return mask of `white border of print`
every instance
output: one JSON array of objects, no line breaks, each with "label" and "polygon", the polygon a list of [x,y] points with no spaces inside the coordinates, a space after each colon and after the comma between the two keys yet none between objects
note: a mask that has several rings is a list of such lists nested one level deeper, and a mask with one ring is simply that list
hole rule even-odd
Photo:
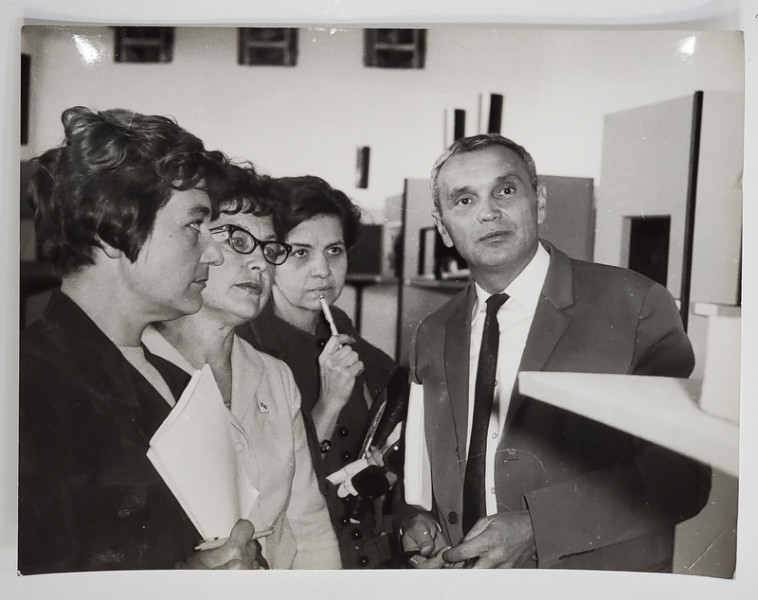
[{"label": "white border of print", "polygon": [[[263,24],[379,25],[400,24],[480,23],[546,27],[603,27],[673,29],[744,29],[746,50],[746,132],[758,132],[758,0],[586,0],[534,2],[530,0],[468,0],[465,10],[460,0],[256,0],[173,1],[169,0],[130,0],[125,4],[95,0],[15,0],[3,2],[0,37],[3,77],[2,153],[0,189],[14,211],[2,219],[0,271],[5,276],[0,314],[0,380],[2,387],[0,408],[0,589],[3,597],[16,599],[100,597],[114,599],[139,597],[204,598],[265,598],[272,593],[291,595],[307,594],[309,598],[446,598],[503,596],[532,599],[551,598],[717,598],[724,600],[749,597],[758,584],[758,571],[753,564],[758,541],[756,484],[757,435],[742,435],[738,545],[735,580],[665,575],[641,575],[594,572],[442,572],[427,574],[413,571],[321,573],[305,572],[236,572],[216,573],[182,572],[103,573],[18,577],[15,573],[17,428],[18,258],[18,219],[15,213],[18,178],[18,110],[20,26],[30,22],[59,22],[103,24],[232,25],[254,21]],[[754,310],[755,270],[751,259],[755,256],[758,188],[758,169],[745,169],[744,206],[743,358],[742,431],[750,432],[758,423],[758,409],[752,401],[758,377],[749,359],[757,355],[758,335]],[[756,134],[746,136],[745,165],[758,165]]]}]

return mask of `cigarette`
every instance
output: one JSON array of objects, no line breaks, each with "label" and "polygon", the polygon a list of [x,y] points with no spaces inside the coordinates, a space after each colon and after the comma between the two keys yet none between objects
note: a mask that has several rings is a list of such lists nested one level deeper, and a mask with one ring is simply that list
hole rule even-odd
[{"label": "cigarette", "polygon": [[270,526],[270,528],[255,531],[253,534],[252,539],[256,540],[269,536],[274,532],[274,528]]},{"label": "cigarette", "polygon": [[319,300],[321,307],[326,319],[329,324],[332,335],[338,335],[338,331],[330,309],[323,296],[320,296]]}]

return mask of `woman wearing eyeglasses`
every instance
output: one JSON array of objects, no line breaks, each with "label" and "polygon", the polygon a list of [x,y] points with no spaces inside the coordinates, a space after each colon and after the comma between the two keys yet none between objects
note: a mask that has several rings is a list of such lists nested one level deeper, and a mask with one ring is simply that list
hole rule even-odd
[{"label": "woman wearing eyeglasses", "polygon": [[249,518],[257,531],[272,529],[272,533],[260,540],[263,555],[273,569],[341,568],[337,542],[312,464],[300,407],[300,395],[290,370],[283,362],[260,352],[235,335],[235,327],[258,316],[269,297],[274,266],[282,264],[288,257],[291,247],[277,240],[273,228],[270,205],[262,182],[251,169],[232,166],[229,176],[236,178],[235,192],[214,209],[220,214],[210,224],[212,235],[222,250],[223,264],[210,269],[206,286],[202,293],[203,307],[198,313],[154,326],[142,339],[151,351],[183,368],[189,373],[209,364],[229,411],[243,476],[258,493]]},{"label": "woman wearing eyeglasses", "polygon": [[349,248],[358,240],[360,212],[346,195],[318,177],[304,176],[278,179],[272,189],[276,200],[274,224],[278,238],[286,241],[293,248],[288,260],[276,269],[271,302],[256,320],[241,328],[238,333],[258,348],[284,360],[292,370],[302,396],[302,406],[313,458],[340,545],[344,568],[373,568],[392,565],[391,536],[381,535],[384,514],[380,504],[372,502],[356,503],[356,496],[341,497],[326,477],[360,458],[368,426],[378,406],[377,400],[386,388],[397,365],[383,352],[360,337],[347,315],[335,307],[331,308],[338,334],[333,334],[321,308],[320,299],[331,305],[339,298],[346,281]]}]

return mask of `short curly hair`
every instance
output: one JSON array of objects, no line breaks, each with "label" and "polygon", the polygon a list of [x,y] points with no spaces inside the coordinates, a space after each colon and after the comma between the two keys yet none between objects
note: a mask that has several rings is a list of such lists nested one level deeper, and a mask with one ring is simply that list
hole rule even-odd
[{"label": "short curly hair", "polygon": [[35,208],[35,226],[38,249],[42,258],[51,262],[58,272],[64,275],[94,263],[93,250],[103,242],[123,252],[131,261],[135,261],[145,241],[151,233],[157,213],[177,190],[201,189],[213,197],[223,192],[229,161],[222,152],[206,150],[201,140],[183,129],[171,118],[154,115],[144,115],[124,109],[115,109],[98,112],[82,107],[73,107],[64,111],[61,118],[65,133],[64,145],[48,151],[38,158],[39,166],[30,183],[29,198]]},{"label": "short curly hair", "polygon": [[307,176],[277,178],[271,181],[271,195],[274,202],[274,226],[277,237],[282,240],[296,227],[306,221],[321,215],[335,215],[341,223],[344,241],[347,248],[352,248],[357,242],[360,236],[361,210],[341,191],[331,187],[326,181],[316,176],[306,175]]},{"label": "short curly hair", "polygon": [[230,214],[244,213],[253,215],[257,217],[264,217],[273,215],[274,202],[271,192],[271,178],[257,173],[254,166],[249,162],[238,164],[231,163],[222,167],[224,172],[223,177],[214,178],[212,185],[217,185],[219,189],[209,189],[214,221],[219,213]]}]

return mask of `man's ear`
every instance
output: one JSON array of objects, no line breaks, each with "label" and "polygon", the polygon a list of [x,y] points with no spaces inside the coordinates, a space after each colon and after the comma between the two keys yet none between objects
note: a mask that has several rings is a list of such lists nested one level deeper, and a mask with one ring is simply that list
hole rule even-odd
[{"label": "man's ear", "polygon": [[117,259],[123,257],[124,255],[123,251],[117,249],[105,242],[99,237],[97,239],[99,247],[108,258]]},{"label": "man's ear", "polygon": [[442,220],[439,210],[435,208],[432,212],[432,215],[435,222],[436,227],[441,236],[444,243],[446,247],[451,248],[454,246],[453,241],[446,228]]},{"label": "man's ear", "polygon": [[547,213],[546,200],[547,196],[546,187],[544,183],[539,183],[537,190],[537,220],[538,224],[544,223]]}]

